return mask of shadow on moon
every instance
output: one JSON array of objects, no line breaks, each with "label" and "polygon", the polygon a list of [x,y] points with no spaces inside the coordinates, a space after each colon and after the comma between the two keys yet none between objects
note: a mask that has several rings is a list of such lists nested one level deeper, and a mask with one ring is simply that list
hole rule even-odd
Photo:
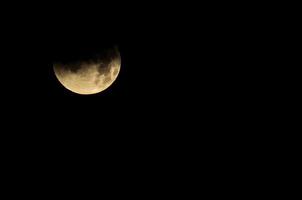
[{"label": "shadow on moon", "polygon": [[121,59],[120,54],[117,47],[113,47],[109,48],[103,48],[97,51],[91,51],[90,49],[86,51],[77,51],[73,54],[71,56],[67,56],[60,60],[54,63],[54,68],[55,74],[61,84],[66,88],[76,93],[81,94],[94,94],[102,91],[106,89],[114,82],[117,77],[120,70],[121,63]]}]

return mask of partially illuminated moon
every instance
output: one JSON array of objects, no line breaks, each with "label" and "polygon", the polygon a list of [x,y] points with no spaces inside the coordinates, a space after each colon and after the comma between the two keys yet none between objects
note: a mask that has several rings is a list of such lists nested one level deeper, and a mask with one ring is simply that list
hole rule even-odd
[{"label": "partially illuminated moon", "polygon": [[116,79],[120,71],[121,63],[121,59],[120,54],[117,48],[113,48],[100,52],[99,54],[87,59],[82,60],[68,63],[54,63],[54,71],[57,78],[62,85],[69,90],[75,93],[84,95],[95,94],[103,91],[107,89]]}]

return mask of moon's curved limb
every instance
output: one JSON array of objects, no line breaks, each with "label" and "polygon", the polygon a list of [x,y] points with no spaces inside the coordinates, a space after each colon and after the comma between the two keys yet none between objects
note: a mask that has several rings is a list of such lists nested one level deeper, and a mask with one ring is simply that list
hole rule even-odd
[{"label": "moon's curved limb", "polygon": [[[86,61],[86,62],[75,63],[67,65],[59,64],[54,64],[54,71],[57,78],[62,85],[69,90],[78,94],[86,95],[91,94],[95,94],[105,90],[115,81],[119,73],[121,65],[121,58],[119,53],[116,49],[116,52],[109,57],[111,58],[106,58],[106,61],[102,60],[102,59]],[[76,65],[76,70],[72,67]]]}]

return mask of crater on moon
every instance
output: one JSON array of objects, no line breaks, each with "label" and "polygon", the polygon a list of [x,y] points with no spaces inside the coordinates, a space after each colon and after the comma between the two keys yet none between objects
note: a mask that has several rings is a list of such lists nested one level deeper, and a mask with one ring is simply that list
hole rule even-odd
[{"label": "crater on moon", "polygon": [[112,48],[107,48],[89,55],[84,54],[84,56],[73,60],[62,60],[64,61],[54,63],[54,71],[57,78],[62,85],[73,92],[80,94],[93,94],[98,93],[108,88],[116,79],[120,70],[121,63],[121,59],[120,54],[117,47],[110,47]]}]

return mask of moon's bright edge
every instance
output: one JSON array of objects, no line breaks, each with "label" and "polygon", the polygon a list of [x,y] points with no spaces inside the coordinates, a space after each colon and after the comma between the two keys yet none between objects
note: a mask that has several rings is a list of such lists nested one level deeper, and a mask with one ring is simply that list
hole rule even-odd
[{"label": "moon's bright edge", "polygon": [[[102,61],[94,62],[86,62],[78,63],[79,69],[75,71],[71,70],[72,66],[68,67],[64,66],[61,64],[54,64],[54,71],[57,78],[62,85],[69,90],[75,93],[85,95],[91,94],[95,94],[103,91],[107,89],[116,79],[120,71],[121,63],[121,59],[119,53],[118,55],[110,61],[112,62],[107,63],[105,67]],[[100,68],[101,64],[104,67]]]}]

